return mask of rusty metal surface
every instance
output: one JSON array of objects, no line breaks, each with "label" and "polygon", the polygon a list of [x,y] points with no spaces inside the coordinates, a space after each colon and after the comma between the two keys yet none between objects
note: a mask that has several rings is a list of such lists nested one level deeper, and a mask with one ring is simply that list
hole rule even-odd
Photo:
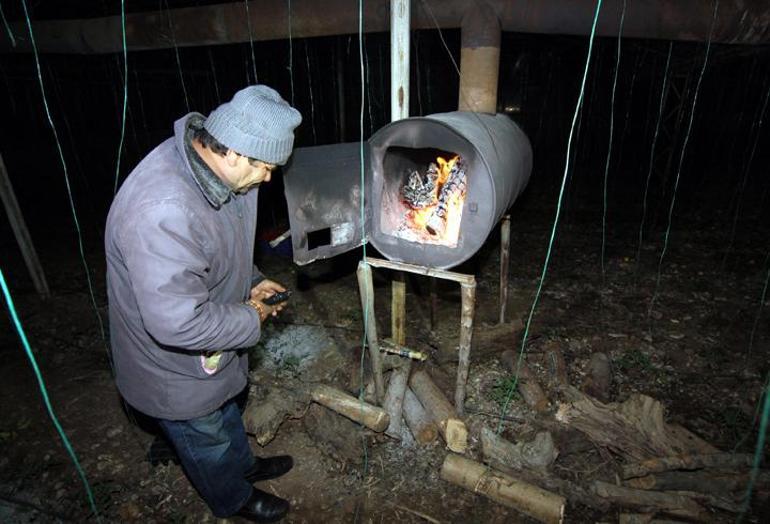
[{"label": "rusty metal surface", "polygon": [[[636,0],[629,3],[623,33],[625,37],[693,41],[704,41],[708,38],[713,6],[712,2],[705,0]],[[525,33],[572,35],[587,35],[590,30],[595,0],[487,0],[499,18],[502,30]],[[179,47],[249,42],[243,1],[215,5],[174,9],[170,11],[176,42]],[[33,21],[39,51],[51,53],[109,53],[121,50],[120,16],[87,19]],[[355,4],[347,0],[293,0],[291,4],[292,37],[298,38],[358,33],[358,12]],[[770,3],[765,0],[720,0],[719,13],[714,32],[714,42],[738,44],[761,44],[770,42]],[[130,51],[173,47],[168,20],[168,11],[163,12],[135,13],[127,15],[127,42]],[[468,0],[413,0],[411,29],[458,28],[469,4]],[[288,19],[287,3],[283,0],[266,0],[253,3],[249,11],[255,40],[287,39]],[[364,3],[363,24],[365,32],[383,32],[389,29],[389,0],[372,0]],[[598,36],[616,36],[622,0],[605,0],[597,29]],[[17,20],[11,26],[18,37],[18,46],[14,49],[4,31],[0,39],[0,52],[28,52],[30,47],[24,22]]]}]

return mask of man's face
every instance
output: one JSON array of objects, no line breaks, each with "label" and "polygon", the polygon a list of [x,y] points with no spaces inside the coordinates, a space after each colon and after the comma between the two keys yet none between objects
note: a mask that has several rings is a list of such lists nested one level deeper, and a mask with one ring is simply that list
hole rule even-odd
[{"label": "man's face", "polygon": [[226,180],[234,192],[245,193],[251,188],[263,182],[269,182],[271,178],[271,171],[276,168],[275,164],[270,164],[257,160],[249,159],[248,157],[242,156],[230,150],[226,156],[226,168],[223,173]]}]

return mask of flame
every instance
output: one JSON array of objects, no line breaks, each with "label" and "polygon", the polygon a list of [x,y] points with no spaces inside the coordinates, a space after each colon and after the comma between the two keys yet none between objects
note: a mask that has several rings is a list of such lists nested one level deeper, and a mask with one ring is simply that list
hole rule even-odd
[{"label": "flame", "polygon": [[406,214],[406,222],[409,228],[418,234],[419,239],[424,242],[444,244],[455,247],[459,234],[463,205],[465,197],[465,191],[453,193],[448,198],[446,204],[446,225],[440,233],[433,234],[428,226],[429,221],[439,206],[439,197],[442,188],[449,178],[452,169],[459,159],[459,154],[448,160],[442,157],[437,157],[438,174],[434,190],[432,194],[432,204],[418,209],[410,209]]}]

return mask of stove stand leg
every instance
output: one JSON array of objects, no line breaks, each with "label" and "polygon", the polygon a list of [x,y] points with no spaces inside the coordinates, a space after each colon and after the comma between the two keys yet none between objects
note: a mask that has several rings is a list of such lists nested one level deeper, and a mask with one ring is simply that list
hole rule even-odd
[{"label": "stove stand leg", "polygon": [[476,297],[476,283],[475,278],[469,284],[465,283],[461,284],[461,291],[462,301],[459,352],[458,354],[459,358],[455,396],[455,406],[458,416],[464,417],[464,403],[466,386],[469,372],[471,343],[473,328]]},{"label": "stove stand leg", "polygon": [[509,269],[510,249],[510,232],[511,222],[510,215],[505,215],[501,221],[501,239],[500,262],[500,278],[499,301],[499,324],[505,323],[506,312],[508,297]]},{"label": "stove stand leg", "polygon": [[374,295],[372,275],[372,270],[370,265],[364,261],[360,261],[358,266],[357,275],[363,313],[366,325],[367,340],[369,349],[375,386],[375,393],[378,405],[381,405],[384,398],[384,387],[382,365],[378,341],[375,312],[374,309]]}]

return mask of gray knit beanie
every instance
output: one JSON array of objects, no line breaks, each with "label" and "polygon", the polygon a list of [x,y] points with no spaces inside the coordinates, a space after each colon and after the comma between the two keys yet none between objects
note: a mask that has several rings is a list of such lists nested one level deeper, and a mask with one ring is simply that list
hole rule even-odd
[{"label": "gray knit beanie", "polygon": [[238,91],[230,102],[222,104],[213,111],[204,122],[204,128],[221,143],[239,154],[273,164],[283,165],[287,162],[292,150],[294,138],[293,130],[302,122],[301,114],[293,108],[274,90],[264,85],[254,85]]}]

